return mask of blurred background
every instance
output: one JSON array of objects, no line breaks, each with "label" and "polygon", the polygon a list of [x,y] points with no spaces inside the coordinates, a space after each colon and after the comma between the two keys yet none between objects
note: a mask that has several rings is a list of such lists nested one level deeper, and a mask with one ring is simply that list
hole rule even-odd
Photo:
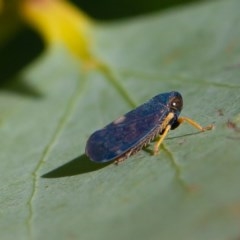
[{"label": "blurred background", "polygon": [[193,2],[203,1],[201,0],[151,0],[147,1],[143,0],[134,0],[130,1],[126,0],[114,0],[116,1],[106,0],[99,1],[95,0],[90,1],[84,0],[72,0],[73,3],[82,9],[96,19],[103,20],[122,19],[120,18],[132,17],[137,15],[144,14],[157,11],[168,8],[179,6]]},{"label": "blurred background", "polygon": [[[0,0],[0,64],[1,68],[0,75],[0,87],[4,89],[10,88],[15,85],[14,76],[16,74],[25,66],[38,56],[44,49],[44,42],[41,34],[30,26],[31,19],[26,22],[24,19],[21,5],[30,3],[35,1],[29,0]],[[117,1],[105,0],[100,1],[96,0],[89,1],[87,0],[69,0],[68,2],[79,9],[80,9],[96,21],[114,21],[121,20],[125,18],[131,18],[136,16],[164,10],[170,8],[179,7],[191,3],[193,4],[202,0],[136,0],[129,1],[127,0],[115,0]],[[57,1],[59,0],[39,0],[34,2],[41,4],[46,2]],[[28,92],[27,86],[23,87],[23,91]]]}]

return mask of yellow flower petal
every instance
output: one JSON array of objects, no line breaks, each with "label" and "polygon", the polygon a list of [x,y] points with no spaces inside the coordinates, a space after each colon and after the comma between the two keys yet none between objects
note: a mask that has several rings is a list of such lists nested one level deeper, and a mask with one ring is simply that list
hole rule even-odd
[{"label": "yellow flower petal", "polygon": [[20,12],[26,22],[34,27],[41,34],[45,41],[49,45],[54,44],[59,42],[65,45],[69,50],[72,54],[85,61],[90,62],[92,61],[92,57],[90,51],[91,38],[90,35],[91,22],[89,18],[83,13],[72,5],[66,1],[62,0],[23,0],[20,4]]}]

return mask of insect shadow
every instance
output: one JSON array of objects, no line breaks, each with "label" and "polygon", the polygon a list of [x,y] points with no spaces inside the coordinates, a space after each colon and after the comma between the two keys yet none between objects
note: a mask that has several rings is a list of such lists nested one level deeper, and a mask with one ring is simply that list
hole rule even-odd
[{"label": "insect shadow", "polygon": [[79,156],[55,169],[41,176],[43,178],[58,178],[72,176],[86,173],[96,171],[107,166],[111,164],[111,162],[106,163],[102,164],[95,163],[91,161],[90,160],[85,154],[83,154]]},{"label": "insect shadow", "polygon": [[[43,178],[57,178],[73,176],[91,172],[99,170],[111,164],[113,164],[113,162],[102,163],[100,164],[92,161],[84,154],[81,155],[66,163],[52,170],[41,176]],[[194,135],[199,134],[199,132],[193,132],[195,133],[190,133],[182,135],[167,138],[166,140],[176,139],[179,138],[186,137]],[[142,150],[146,152],[150,155],[154,154],[153,153],[151,149],[149,149],[149,145]]]}]

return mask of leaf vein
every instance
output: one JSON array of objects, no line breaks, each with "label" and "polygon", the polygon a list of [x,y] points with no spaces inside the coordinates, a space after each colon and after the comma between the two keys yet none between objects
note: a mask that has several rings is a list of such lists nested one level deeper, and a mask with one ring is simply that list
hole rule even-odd
[{"label": "leaf vein", "polygon": [[86,80],[85,78],[81,83],[81,85],[79,81],[75,92],[70,99],[65,110],[63,111],[63,115],[61,116],[58,124],[55,131],[52,136],[52,137],[47,145],[44,150],[41,157],[32,173],[32,191],[29,198],[28,205],[29,211],[29,215],[27,219],[28,232],[30,240],[31,239],[33,239],[33,218],[34,214],[33,205],[34,200],[37,194],[37,188],[39,179],[38,174],[38,173],[43,163],[45,163],[48,157],[64,128],[69,119],[69,118],[74,111],[79,98],[85,86]]}]

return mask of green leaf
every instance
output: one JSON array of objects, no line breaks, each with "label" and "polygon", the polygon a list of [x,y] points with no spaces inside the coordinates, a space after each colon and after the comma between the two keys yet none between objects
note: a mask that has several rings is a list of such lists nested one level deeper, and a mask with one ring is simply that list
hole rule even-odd
[{"label": "green leaf", "polygon": [[[0,239],[99,239],[195,239],[237,239],[240,235],[240,193],[239,189],[240,175],[239,149],[240,131],[240,112],[239,107],[240,75],[239,14],[240,2],[236,0],[227,1],[208,1],[182,8],[120,22],[96,23],[93,29],[94,37],[93,56],[102,62],[102,66],[94,70],[86,70],[59,45],[49,50],[36,61],[27,66],[16,78],[16,83],[9,88],[2,88],[0,96],[0,111],[1,121],[0,130],[1,142],[0,146],[1,204]],[[175,89],[183,94],[184,102],[183,116],[191,117],[204,126],[214,122],[215,130],[199,133],[188,125],[184,125],[171,132],[160,149],[159,155],[153,156],[147,151],[141,151],[120,165],[92,163],[84,154],[85,143],[91,133],[157,94]],[[25,94],[22,85],[29,86],[28,90],[34,94]]]}]

